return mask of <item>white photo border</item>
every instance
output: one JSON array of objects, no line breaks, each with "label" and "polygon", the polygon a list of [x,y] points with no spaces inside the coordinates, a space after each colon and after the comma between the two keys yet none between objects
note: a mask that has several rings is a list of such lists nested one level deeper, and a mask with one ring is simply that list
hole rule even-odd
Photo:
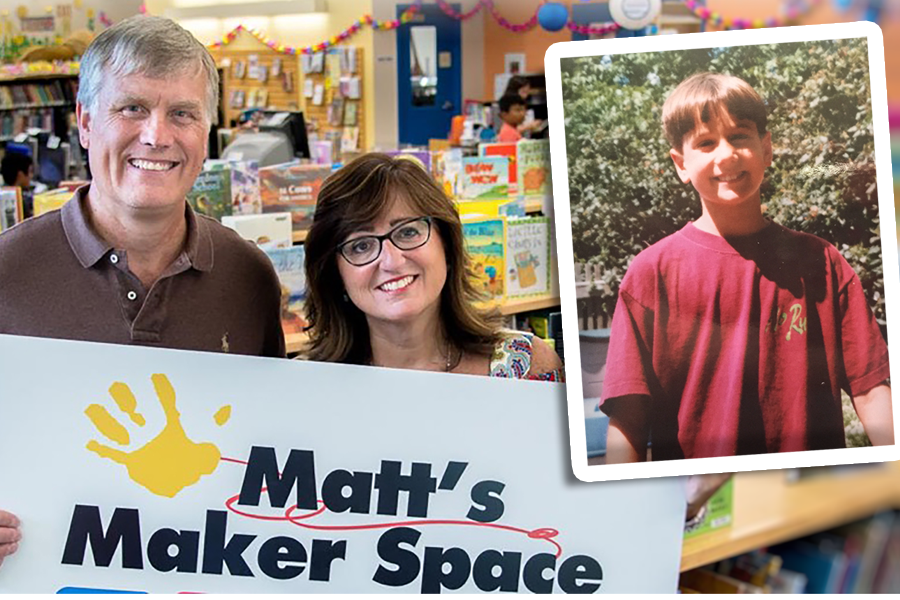
[{"label": "white photo border", "polygon": [[[622,464],[588,466],[578,320],[575,292],[574,258],[560,63],[562,58],[672,51],[720,47],[862,38],[867,40],[877,183],[888,340],[900,344],[900,321],[893,308],[900,300],[900,272],[893,193],[883,36],[881,29],[872,22],[848,23],[611,39],[555,43],[545,53],[545,71],[548,108],[556,236],[564,344],[566,348],[567,394],[571,456],[574,474],[581,480],[589,482],[644,478],[878,462],[900,460],[900,446],[896,444],[900,429],[900,406],[893,400],[893,424],[895,444],[891,446],[821,450]],[[900,379],[900,349],[894,347],[889,359],[892,379]]]}]

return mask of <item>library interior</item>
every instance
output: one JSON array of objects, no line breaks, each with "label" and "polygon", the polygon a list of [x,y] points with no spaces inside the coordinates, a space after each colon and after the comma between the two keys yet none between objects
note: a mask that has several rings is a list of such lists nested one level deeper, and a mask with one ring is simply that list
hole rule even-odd
[{"label": "library interior", "polygon": [[[331,174],[361,155],[377,152],[412,160],[431,175],[458,209],[476,286],[486,305],[499,308],[506,328],[533,333],[564,359],[556,248],[544,52],[554,42],[861,21],[875,21],[884,33],[886,78],[896,182],[900,178],[900,0],[660,0],[650,23],[629,29],[614,18],[615,0],[241,0],[222,4],[200,0],[0,0],[0,148],[4,188],[0,188],[0,232],[61,207],[92,180],[86,152],[79,138],[76,109],[80,58],[94,37],[118,22],[141,13],[171,18],[207,46],[221,79],[216,117],[209,134],[207,159],[187,198],[194,212],[214,218],[260,247],[272,261],[281,283],[283,328],[288,356],[301,354],[307,341],[305,246],[321,186]],[[900,592],[900,463],[739,473],[718,490],[685,529],[679,588],[684,593],[843,593]],[[602,259],[575,255],[579,337],[583,358],[584,418],[590,464],[604,463],[608,419],[598,407],[614,300],[610,303],[610,268]],[[845,430],[849,446],[870,444],[851,407],[845,407]]]}]

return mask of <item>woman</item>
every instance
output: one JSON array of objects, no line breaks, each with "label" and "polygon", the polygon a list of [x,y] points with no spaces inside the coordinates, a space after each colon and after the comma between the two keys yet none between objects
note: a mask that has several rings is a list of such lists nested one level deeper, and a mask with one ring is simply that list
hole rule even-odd
[{"label": "woman", "polygon": [[527,100],[532,90],[528,79],[520,75],[514,75],[509,80],[503,95],[512,94],[518,94],[523,100]]},{"label": "woman", "polygon": [[562,380],[562,364],[557,355],[540,339],[527,334],[501,330],[499,313],[476,307],[479,297],[471,278],[459,215],[448,197],[425,169],[409,160],[375,153],[361,156],[329,177],[320,190],[313,224],[306,239],[307,317],[311,326],[307,357],[312,360],[529,379]]}]

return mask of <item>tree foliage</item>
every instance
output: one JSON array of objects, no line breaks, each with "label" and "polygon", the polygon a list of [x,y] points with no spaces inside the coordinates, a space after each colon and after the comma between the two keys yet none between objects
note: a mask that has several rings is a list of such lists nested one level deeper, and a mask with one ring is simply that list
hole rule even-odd
[{"label": "tree foliage", "polygon": [[767,105],[775,157],[761,189],[762,209],[769,218],[791,229],[812,233],[834,244],[857,271],[878,321],[884,324],[884,301],[867,44],[864,39],[853,39],[573,58],[563,59],[561,68],[575,261],[599,265],[601,278],[591,293],[602,297],[604,314],[611,316],[622,277],[635,254],[700,216],[700,201],[692,186],[678,180],[662,130],[661,111],[664,100],[677,84],[695,72],[708,71],[736,74],[755,88]]}]

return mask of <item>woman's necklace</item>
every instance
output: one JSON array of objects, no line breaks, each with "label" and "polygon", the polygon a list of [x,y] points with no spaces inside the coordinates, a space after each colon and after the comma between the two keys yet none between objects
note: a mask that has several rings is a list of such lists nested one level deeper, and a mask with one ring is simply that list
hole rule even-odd
[{"label": "woman's necklace", "polygon": [[[448,339],[447,346],[445,369],[444,372],[450,373],[454,367],[453,360],[452,344]],[[384,367],[384,365],[377,364],[374,359],[370,359],[369,365],[379,367]],[[461,350],[458,356],[456,365],[458,366],[459,362],[461,362],[463,354]]]}]

